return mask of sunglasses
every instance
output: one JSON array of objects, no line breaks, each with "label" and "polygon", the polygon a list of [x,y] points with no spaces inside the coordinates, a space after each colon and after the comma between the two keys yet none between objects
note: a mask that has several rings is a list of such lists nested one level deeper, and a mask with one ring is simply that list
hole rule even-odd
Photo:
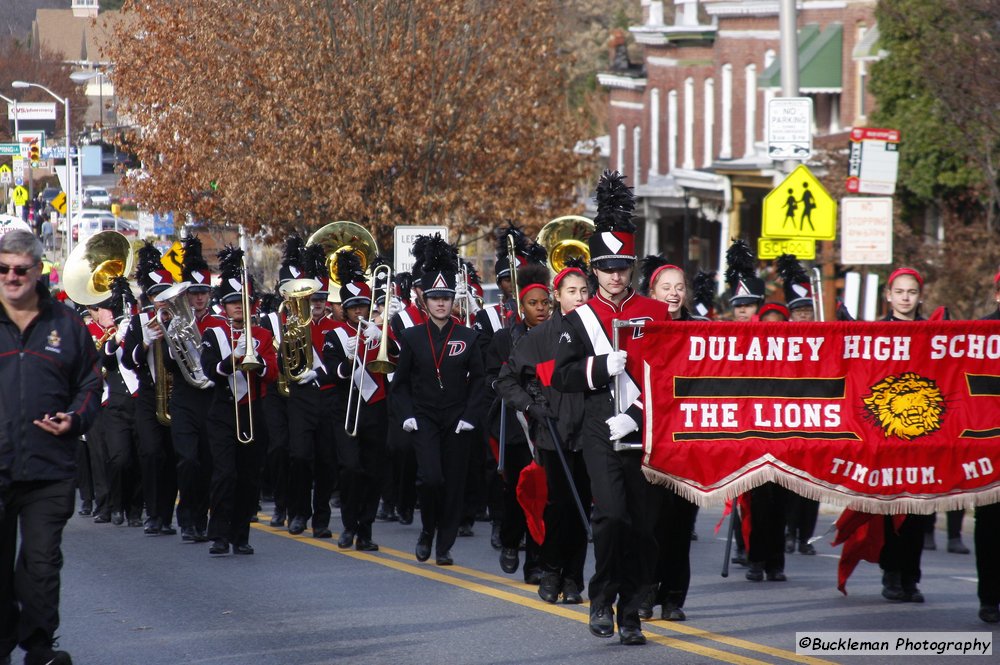
[{"label": "sunglasses", "polygon": [[0,275],[7,275],[9,271],[13,271],[15,275],[22,277],[27,275],[28,272],[37,265],[37,263],[26,266],[8,266],[0,263]]}]

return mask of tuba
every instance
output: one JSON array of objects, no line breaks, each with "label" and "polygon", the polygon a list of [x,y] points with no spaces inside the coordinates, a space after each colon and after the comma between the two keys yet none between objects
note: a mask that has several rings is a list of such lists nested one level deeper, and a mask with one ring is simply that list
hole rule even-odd
[{"label": "tuba", "polygon": [[330,290],[331,294],[338,292],[341,286],[338,275],[336,256],[338,252],[345,250],[351,251],[358,255],[363,271],[367,271],[368,265],[373,262],[378,253],[376,241],[369,231],[359,224],[348,221],[338,221],[325,225],[313,233],[307,241],[306,246],[317,244],[321,245],[327,258],[327,269],[330,279]]},{"label": "tuba", "polygon": [[572,258],[580,258],[589,263],[590,255],[588,241],[594,230],[594,223],[585,217],[573,215],[556,218],[547,223],[540,231],[536,241],[547,250],[549,268],[554,273],[560,273],[566,266],[566,262]]},{"label": "tuba", "polygon": [[188,384],[196,388],[207,388],[211,382],[204,373],[201,363],[200,354],[201,336],[194,319],[194,315],[185,296],[189,284],[184,282],[173,285],[155,297],[154,301],[165,305],[154,312],[164,331],[164,340],[169,347],[183,377]]},{"label": "tuba", "polygon": [[310,296],[318,290],[319,284],[316,279],[291,279],[279,287],[279,293],[284,299],[278,309],[279,319],[283,313],[286,319],[282,325],[281,340],[278,350],[282,360],[282,376],[286,382],[293,382],[313,367],[313,347],[311,335],[311,309],[309,301]]},{"label": "tuba", "polygon": [[123,234],[115,231],[102,231],[90,237],[83,243],[76,246],[66,261],[62,279],[67,296],[75,303],[81,305],[96,305],[108,299],[111,292],[113,279],[123,276],[127,277],[131,274],[134,263],[134,255],[131,244]]}]

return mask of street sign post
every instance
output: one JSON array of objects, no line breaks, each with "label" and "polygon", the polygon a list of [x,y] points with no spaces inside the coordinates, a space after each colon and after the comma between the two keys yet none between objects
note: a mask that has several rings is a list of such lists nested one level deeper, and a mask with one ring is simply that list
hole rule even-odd
[{"label": "street sign post", "polygon": [[448,226],[395,226],[394,231],[394,273],[409,272],[412,268],[415,260],[410,251],[417,237],[423,235],[433,235],[438,232],[444,240],[448,240]]},{"label": "street sign post", "polygon": [[812,156],[812,129],[813,103],[810,97],[784,97],[770,99],[767,106],[767,129],[768,157],[774,160],[806,160]]},{"label": "street sign post", "polygon": [[763,205],[762,236],[768,238],[788,238],[822,240],[834,240],[836,233],[837,205],[826,190],[805,165],[799,165],[773,190],[765,197]]},{"label": "street sign post", "polygon": [[6,156],[21,155],[21,146],[17,143],[0,143],[0,156]]},{"label": "street sign post", "polygon": [[891,129],[861,128],[852,128],[850,136],[850,152],[848,166],[847,190],[852,193],[861,193],[890,195],[894,193],[897,179],[899,154],[900,131]]},{"label": "street sign post", "polygon": [[816,255],[816,241],[807,239],[790,239],[758,238],[757,259],[766,260],[774,259],[783,254],[791,254],[800,260],[814,260]]},{"label": "street sign post", "polygon": [[845,265],[887,265],[892,263],[893,233],[893,201],[891,197],[846,197],[841,200],[841,263]]}]

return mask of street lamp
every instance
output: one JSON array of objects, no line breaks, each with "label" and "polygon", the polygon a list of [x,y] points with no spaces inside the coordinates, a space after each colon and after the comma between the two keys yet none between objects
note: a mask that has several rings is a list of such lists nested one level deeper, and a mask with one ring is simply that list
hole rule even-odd
[{"label": "street lamp", "polygon": [[84,84],[96,78],[99,84],[99,120],[101,136],[103,142],[104,113],[103,100],[103,83],[106,73],[102,70],[96,70],[94,71],[80,71],[70,73],[70,79],[77,84]]},{"label": "street lamp", "polygon": [[48,88],[40,84],[22,81],[13,81],[11,85],[15,88],[28,88],[32,87],[39,88],[64,105],[65,115],[65,152],[66,175],[65,179],[66,189],[67,220],[66,239],[66,254],[68,258],[73,246],[72,228],[73,200],[73,188],[74,184],[72,175],[71,160],[70,101],[68,97],[64,98],[60,97]]}]

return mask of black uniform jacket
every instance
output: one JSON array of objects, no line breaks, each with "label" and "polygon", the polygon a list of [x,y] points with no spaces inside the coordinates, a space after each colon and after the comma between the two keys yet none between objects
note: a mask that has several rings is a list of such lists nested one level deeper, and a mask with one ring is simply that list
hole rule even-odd
[{"label": "black uniform jacket", "polygon": [[[507,363],[513,348],[521,344],[529,332],[522,321],[511,328],[506,328],[495,331],[485,353],[485,364],[487,396],[491,402],[488,411],[489,434],[499,439],[502,398],[497,387],[498,376]],[[506,445],[518,444],[525,445],[527,441],[524,431],[516,419],[516,412],[524,410],[515,408],[511,403],[507,403]]]}]

